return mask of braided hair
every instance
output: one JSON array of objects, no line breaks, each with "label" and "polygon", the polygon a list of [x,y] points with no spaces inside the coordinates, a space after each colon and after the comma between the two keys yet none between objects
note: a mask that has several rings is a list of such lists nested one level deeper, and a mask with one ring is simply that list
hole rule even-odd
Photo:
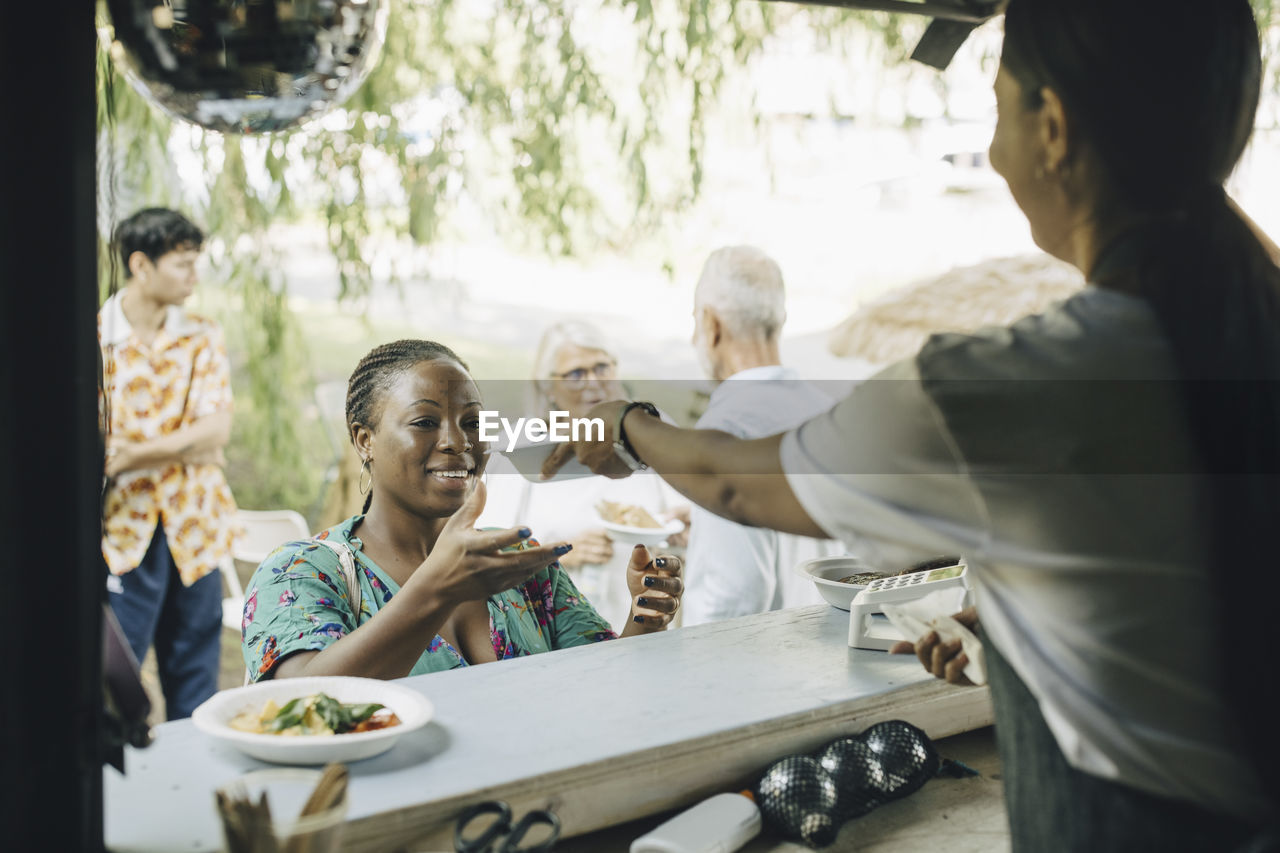
[{"label": "braided hair", "polygon": [[[403,339],[378,346],[365,355],[357,365],[349,380],[345,409],[348,434],[354,445],[353,426],[358,424],[375,429],[380,415],[382,396],[399,375],[420,363],[428,361],[452,361],[469,372],[468,366],[455,352],[445,345],[431,341],[411,339]],[[363,505],[362,512],[368,513],[373,495],[372,487]]]}]

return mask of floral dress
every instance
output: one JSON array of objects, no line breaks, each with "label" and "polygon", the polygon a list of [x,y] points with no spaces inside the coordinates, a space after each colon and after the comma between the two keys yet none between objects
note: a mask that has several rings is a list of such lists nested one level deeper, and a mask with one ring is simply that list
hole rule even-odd
[{"label": "floral dress", "polygon": [[[308,539],[284,544],[271,553],[257,569],[246,591],[242,623],[242,652],[251,681],[269,678],[278,661],[298,651],[321,651],[356,628],[338,555],[329,547]],[[488,598],[492,646],[499,660],[614,639],[616,634],[577,589],[567,573],[555,561],[521,585]],[[360,540],[351,531],[364,517],[358,514],[318,534],[314,539],[331,539],[351,547],[362,593],[360,624],[364,623],[399,591],[399,585],[366,556]],[[416,675],[467,666],[467,662],[451,644],[436,634],[408,675]]]}]

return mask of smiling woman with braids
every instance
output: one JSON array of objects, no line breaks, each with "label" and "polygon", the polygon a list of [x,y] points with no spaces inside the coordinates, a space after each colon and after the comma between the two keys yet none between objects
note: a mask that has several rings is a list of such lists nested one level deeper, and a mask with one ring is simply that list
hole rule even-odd
[{"label": "smiling woman with braids", "polygon": [[[1090,284],[1057,306],[1004,328],[935,336],[917,353],[861,384],[830,411],[783,435],[746,442],[721,433],[677,429],[617,401],[589,412],[611,426],[603,440],[557,449],[543,469],[548,474],[572,452],[598,474],[625,476],[613,440],[699,504],[735,521],[842,540],[853,551],[891,567],[934,554],[962,553],[977,584],[977,610],[959,616],[982,631],[1014,851],[1256,851],[1280,849],[1280,750],[1274,699],[1280,692],[1274,624],[1280,585],[1273,538],[1280,512],[1280,285],[1275,248],[1232,204],[1222,189],[1251,135],[1260,92],[1260,45],[1248,0],[1011,0],[1007,6],[1002,60],[995,82],[997,123],[989,154],[1042,249],[1080,269]],[[915,652],[934,675],[967,684],[965,654],[932,633],[899,650]]]},{"label": "smiling woman with braids", "polygon": [[[613,639],[615,635],[556,562],[571,545],[538,545],[527,528],[476,531],[472,526],[484,507],[485,488],[480,478],[488,458],[478,437],[481,397],[464,364],[448,347],[428,341],[402,340],[375,348],[358,365],[350,380],[346,410],[350,437],[364,464],[362,480],[370,485],[363,512],[308,540],[284,544],[259,566],[246,592],[242,649],[251,678],[339,675],[397,678]],[[677,557],[656,557],[638,546],[626,571],[634,605],[622,636],[664,630],[677,609],[683,589]],[[342,564],[344,558],[351,560],[360,595],[347,586]]]}]

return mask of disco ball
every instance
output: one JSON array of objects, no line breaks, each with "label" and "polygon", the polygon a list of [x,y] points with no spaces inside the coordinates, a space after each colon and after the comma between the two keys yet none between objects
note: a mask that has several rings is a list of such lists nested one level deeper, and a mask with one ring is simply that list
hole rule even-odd
[{"label": "disco ball", "polygon": [[385,36],[388,0],[107,0],[114,30],[111,52],[135,87],[169,115],[217,132],[251,134],[283,130],[318,115],[343,102],[363,81],[374,66]]}]

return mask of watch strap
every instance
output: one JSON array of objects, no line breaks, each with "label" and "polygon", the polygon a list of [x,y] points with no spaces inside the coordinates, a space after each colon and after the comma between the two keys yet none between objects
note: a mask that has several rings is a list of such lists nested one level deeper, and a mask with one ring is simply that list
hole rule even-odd
[{"label": "watch strap", "polygon": [[628,413],[635,408],[641,408],[654,417],[660,417],[658,410],[654,404],[641,401],[631,401],[620,412],[614,429],[615,445],[615,452],[634,470],[643,470],[649,466],[641,460],[630,443],[626,436],[623,424]]}]

